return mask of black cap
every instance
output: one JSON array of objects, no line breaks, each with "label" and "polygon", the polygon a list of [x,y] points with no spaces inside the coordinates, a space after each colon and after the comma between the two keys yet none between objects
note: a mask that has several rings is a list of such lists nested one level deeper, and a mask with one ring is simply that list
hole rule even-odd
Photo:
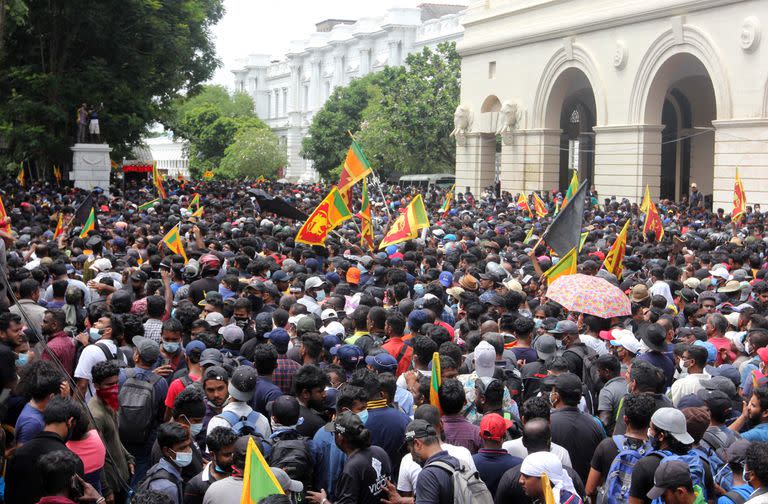
[{"label": "black cap", "polygon": [[574,374],[569,372],[567,373],[563,373],[557,376],[555,380],[555,390],[569,395],[582,394],[582,381]]},{"label": "black cap", "polygon": [[437,435],[434,426],[430,424],[425,420],[421,419],[415,419],[406,426],[405,437],[406,442],[411,442],[415,439],[423,438]]},{"label": "black cap", "polygon": [[348,438],[353,438],[359,435],[365,428],[363,422],[356,414],[349,411],[346,411],[336,416],[335,421],[327,423],[324,428],[327,431],[336,433]]},{"label": "black cap", "polygon": [[673,460],[659,465],[654,474],[654,487],[647,493],[647,497],[652,500],[659,498],[668,489],[674,489],[680,487],[688,487],[692,486],[692,480],[690,470],[687,464],[677,460]]}]

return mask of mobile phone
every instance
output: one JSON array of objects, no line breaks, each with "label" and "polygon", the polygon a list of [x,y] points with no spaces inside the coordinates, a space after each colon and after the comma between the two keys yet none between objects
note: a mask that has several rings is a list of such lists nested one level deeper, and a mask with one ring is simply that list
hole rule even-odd
[{"label": "mobile phone", "polygon": [[85,490],[82,484],[76,475],[72,477],[71,484],[71,497],[75,500],[79,500],[84,494]]}]

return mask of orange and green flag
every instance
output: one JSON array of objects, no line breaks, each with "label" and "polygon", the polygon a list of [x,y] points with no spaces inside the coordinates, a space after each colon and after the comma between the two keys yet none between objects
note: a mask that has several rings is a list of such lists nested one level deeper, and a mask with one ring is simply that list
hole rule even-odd
[{"label": "orange and green flag", "polygon": [[25,178],[25,173],[23,161],[20,165],[20,169],[16,179],[19,185],[24,188],[26,187]]},{"label": "orange and green flag", "polygon": [[54,239],[56,239],[62,234],[64,230],[63,221],[63,212],[60,211],[59,214],[56,228],[54,234]]},{"label": "orange and green flag", "polygon": [[580,242],[578,251],[579,253],[581,252],[583,248],[589,233],[590,232],[582,232],[580,236]]},{"label": "orange and green flag", "polygon": [[59,166],[55,165],[53,167],[53,174],[57,184],[61,184],[62,176],[61,168]]},{"label": "orange and green flag", "polygon": [[740,177],[738,168],[736,168],[736,174],[733,199],[734,207],[732,213],[732,220],[736,221],[745,214],[747,202],[744,187]]},{"label": "orange and green flag", "polygon": [[201,206],[194,212],[193,212],[191,216],[196,218],[200,218],[203,216],[204,212],[204,208],[205,207]]},{"label": "orange and green flag", "polygon": [[438,409],[440,415],[442,416],[442,409],[440,405],[439,394],[439,390],[441,386],[441,367],[439,353],[434,351],[432,362],[430,385],[430,403]]},{"label": "orange and green flag", "polygon": [[445,200],[439,212],[443,217],[449,212],[451,204],[453,199],[453,195],[455,187],[455,182],[446,195]]},{"label": "orange and green flag", "polygon": [[325,243],[328,233],[334,229],[342,222],[353,216],[343,199],[337,187],[333,187],[330,192],[315,209],[302,226],[296,236],[295,241],[311,245],[321,245]]},{"label": "orange and green flag", "polygon": [[[0,223],[5,222],[8,216],[1,197],[0,198]],[[10,234],[11,230],[10,219],[7,223],[0,225],[0,230]]]},{"label": "orange and green flag", "polygon": [[529,217],[533,218],[533,214],[532,212],[527,198],[525,194],[521,193],[518,198],[517,203],[518,208],[522,210],[526,210],[529,214]]},{"label": "orange and green flag", "polygon": [[534,209],[538,217],[540,218],[544,217],[548,215],[548,211],[545,203],[541,199],[536,192],[533,193],[534,201]]},{"label": "orange and green flag", "polygon": [[616,276],[618,280],[622,280],[623,262],[626,250],[628,227],[631,220],[628,219],[613,244],[605,258],[603,266],[608,272]]},{"label": "orange and green flag", "polygon": [[80,238],[86,238],[89,232],[95,229],[96,225],[96,217],[94,207],[90,207],[90,212],[83,226],[79,235]]},{"label": "orange and green flag", "polygon": [[283,490],[271,469],[265,460],[255,443],[252,437],[248,441],[245,468],[243,474],[243,487],[240,502],[240,504],[255,504],[265,497],[277,494],[284,494]]},{"label": "orange and green flag", "polygon": [[640,206],[640,211],[644,213],[648,211],[648,208],[651,203],[651,197],[650,192],[649,185],[646,185],[644,196]]},{"label": "orange and green flag", "polygon": [[140,211],[144,211],[154,206],[154,204],[160,201],[159,198],[156,198],[143,204],[138,206],[138,210]]},{"label": "orange and green flag", "polygon": [[553,281],[561,276],[575,274],[577,271],[577,253],[576,248],[573,248],[554,265],[543,274],[547,279],[548,286],[553,282]]},{"label": "orange and green flag", "polygon": [[653,201],[650,201],[648,208],[646,212],[646,216],[643,228],[643,236],[646,237],[649,231],[653,231],[656,237],[656,241],[659,242],[663,239],[664,233],[663,224],[659,213]]},{"label": "orange and green flag", "polygon": [[362,202],[360,211],[357,215],[361,220],[361,246],[370,251],[374,251],[374,239],[372,221],[372,216],[370,199],[368,193],[367,178],[363,178]]},{"label": "orange and green flag", "polygon": [[430,226],[429,220],[427,214],[421,195],[419,193],[410,203],[406,209],[394,222],[387,234],[379,245],[379,251],[387,246],[403,242],[415,238],[419,230]]},{"label": "orange and green flag", "polygon": [[117,169],[119,166],[117,162],[113,160],[110,160],[111,168],[113,169]]},{"label": "orange and green flag", "polygon": [[372,172],[371,166],[357,142],[353,140],[352,144],[349,149],[342,168],[338,185],[339,190],[346,193],[354,184],[362,179]]},{"label": "orange and green flag", "polygon": [[214,172],[210,170],[208,170],[203,173],[203,179],[206,180],[212,180],[214,177]]},{"label": "orange and green flag", "polygon": [[158,192],[158,196],[162,199],[166,199],[167,195],[165,190],[163,186],[163,177],[157,168],[157,162],[154,162],[153,165],[152,175],[153,183]]},{"label": "orange and green flag", "polygon": [[194,205],[196,209],[200,209],[200,197],[199,193],[194,193],[194,195],[190,202],[187,209],[191,209],[193,205]]},{"label": "orange and green flag", "polygon": [[180,224],[170,229],[163,238],[163,243],[174,253],[183,257],[186,265],[188,261],[183,245],[179,232],[180,232]]},{"label": "orange and green flag", "polygon": [[565,206],[570,200],[578,189],[579,185],[578,175],[576,170],[574,170],[573,174],[562,203],[561,208]]}]

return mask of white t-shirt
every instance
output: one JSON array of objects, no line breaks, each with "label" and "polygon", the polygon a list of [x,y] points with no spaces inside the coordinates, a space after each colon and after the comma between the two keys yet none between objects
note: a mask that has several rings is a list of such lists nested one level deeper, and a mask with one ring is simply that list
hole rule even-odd
[{"label": "white t-shirt", "polygon": [[[408,453],[402,459],[399,471],[399,476],[397,486],[397,490],[403,492],[414,492],[418,475],[420,474],[422,467],[413,461],[412,455]],[[476,469],[472,456],[467,448],[456,446],[446,443],[441,442],[442,449],[448,452],[448,454],[454,457],[464,464],[473,471]]]},{"label": "white t-shirt", "polygon": [[104,362],[108,359],[100,346],[104,345],[110,350],[112,354],[117,354],[117,357],[126,362],[125,357],[122,352],[118,352],[115,342],[111,340],[106,339],[97,341],[98,344],[91,344],[84,348],[79,359],[73,376],[77,379],[83,378],[89,380],[89,388],[87,392],[85,400],[88,401],[95,395],[95,388],[92,382],[92,369],[98,362]]},{"label": "white t-shirt", "polygon": [[[224,412],[231,411],[239,417],[247,417],[253,410],[246,402],[233,402],[228,404],[223,408],[222,413]],[[256,423],[256,429],[261,436],[266,439],[271,435],[271,428],[269,422],[265,416],[257,412],[258,416]],[[232,427],[227,420],[218,416],[215,416],[209,421],[207,429],[207,435],[210,435],[213,429],[217,427]]]},{"label": "white t-shirt", "polygon": [[[518,439],[507,441],[503,443],[502,448],[512,455],[524,459],[528,454],[527,448],[523,445],[522,438],[518,438]],[[570,456],[566,449],[555,443],[551,443],[550,452],[558,456],[563,466],[572,467]]]}]

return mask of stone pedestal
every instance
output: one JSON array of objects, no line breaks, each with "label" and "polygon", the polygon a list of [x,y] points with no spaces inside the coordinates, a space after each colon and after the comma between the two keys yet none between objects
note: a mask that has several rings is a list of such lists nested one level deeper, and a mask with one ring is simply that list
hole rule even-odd
[{"label": "stone pedestal", "polygon": [[486,187],[493,186],[495,179],[495,172],[496,154],[495,150],[496,142],[495,135],[483,133],[469,133],[457,138],[456,173],[456,192],[464,193],[468,186],[475,196],[480,194]]},{"label": "stone pedestal", "polygon": [[77,143],[71,149],[73,152],[73,169],[70,175],[70,179],[74,181],[75,187],[90,190],[100,186],[108,194],[111,168],[110,153],[113,150],[106,144],[89,144]]}]

